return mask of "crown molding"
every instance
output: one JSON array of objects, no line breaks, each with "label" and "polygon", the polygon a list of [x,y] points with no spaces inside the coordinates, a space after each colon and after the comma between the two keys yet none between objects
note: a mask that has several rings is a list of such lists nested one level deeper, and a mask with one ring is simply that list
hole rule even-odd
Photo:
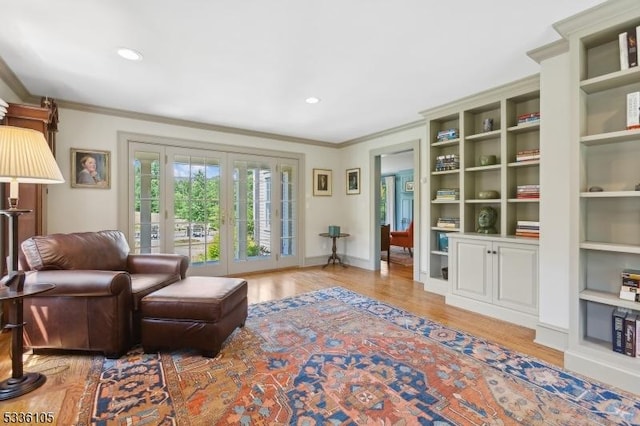
[{"label": "crown molding", "polygon": [[568,39],[575,35],[580,35],[592,31],[592,27],[606,28],[613,27],[618,23],[631,19],[640,13],[640,3],[636,0],[610,0],[583,11],[553,24],[553,28],[561,35],[565,38]]},{"label": "crown molding", "polygon": [[33,102],[33,97],[11,69],[8,66],[4,60],[0,56],[0,77],[15,94],[24,102],[39,103],[39,98],[37,101]]},{"label": "crown molding", "polygon": [[426,110],[420,112],[425,118],[434,116],[442,116],[457,113],[461,108],[466,109],[471,109],[488,103],[500,101],[502,98],[511,97],[516,93],[522,93],[539,90],[540,86],[540,75],[537,73],[518,80],[491,88],[475,94],[455,100],[445,104]]},{"label": "crown molding", "polygon": [[195,121],[171,118],[152,114],[142,113],[81,103],[56,99],[59,108],[66,108],[84,112],[87,112],[153,122],[225,133],[236,134],[246,136],[311,145],[327,147],[337,147],[336,143],[296,137],[286,135],[263,132],[227,126],[211,124]]},{"label": "crown molding", "polygon": [[535,61],[539,64],[544,60],[549,59],[568,52],[570,43],[566,39],[561,39],[556,41],[532,50],[528,51],[527,54],[531,59]]},{"label": "crown molding", "polygon": [[342,142],[337,145],[339,148],[343,148],[357,144],[367,142],[385,136],[403,131],[410,130],[417,127],[424,126],[425,122],[423,119],[408,123],[384,130],[360,137]]}]

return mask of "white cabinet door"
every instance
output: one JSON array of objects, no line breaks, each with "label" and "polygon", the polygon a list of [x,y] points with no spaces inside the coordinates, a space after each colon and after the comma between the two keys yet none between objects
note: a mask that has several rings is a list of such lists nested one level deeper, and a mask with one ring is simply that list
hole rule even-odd
[{"label": "white cabinet door", "polygon": [[493,258],[491,252],[492,243],[480,240],[471,240],[455,239],[454,242],[455,247],[450,247],[452,257],[451,260],[453,264],[453,274],[451,277],[453,285],[453,292],[459,295],[473,298],[477,300],[491,301],[492,297],[491,287],[492,275],[492,266],[491,262]]},{"label": "white cabinet door", "polygon": [[522,312],[537,314],[538,310],[538,248],[534,246],[505,243],[494,243],[492,251],[495,262],[494,292],[493,297],[494,303]]}]

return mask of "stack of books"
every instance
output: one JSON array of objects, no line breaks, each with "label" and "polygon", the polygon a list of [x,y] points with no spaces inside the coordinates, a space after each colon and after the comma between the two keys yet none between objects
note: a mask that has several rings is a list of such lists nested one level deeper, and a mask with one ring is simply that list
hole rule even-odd
[{"label": "stack of books", "polygon": [[459,218],[449,217],[439,217],[436,224],[436,227],[443,228],[453,228],[451,229],[459,228],[460,223],[460,219]]},{"label": "stack of books", "polygon": [[437,135],[437,141],[440,142],[455,139],[459,138],[458,129],[452,128],[453,129],[448,129],[439,131]]},{"label": "stack of books", "polygon": [[451,189],[441,188],[443,189],[438,189],[436,195],[436,200],[459,200],[459,188],[449,188]]},{"label": "stack of books", "polygon": [[529,185],[517,185],[516,199],[540,199],[540,184],[531,184]]},{"label": "stack of books", "polygon": [[640,324],[640,315],[636,310],[618,307],[613,311],[612,318],[612,351],[635,357],[640,354]]},{"label": "stack of books", "polygon": [[520,115],[517,118],[517,124],[519,125],[521,124],[535,122],[540,120],[540,112],[531,112],[533,113],[528,113]]},{"label": "stack of books", "polygon": [[515,235],[518,236],[534,238],[539,238],[540,228],[540,221],[532,221],[518,220],[517,223]]},{"label": "stack of books", "polygon": [[640,33],[640,26],[618,34],[619,35],[620,68],[623,70],[633,67],[638,66],[638,53],[637,46],[638,36]]},{"label": "stack of books", "polygon": [[620,298],[626,300],[640,302],[640,289],[640,270],[630,269],[624,269],[621,274],[622,282],[620,293]]},{"label": "stack of books", "polygon": [[448,154],[446,155],[440,155],[436,157],[435,169],[437,171],[459,170],[459,158],[458,154]]},{"label": "stack of books", "polygon": [[524,150],[518,151],[516,155],[516,162],[528,161],[535,160],[539,160],[540,158],[540,152],[539,147],[538,149],[534,149]]}]

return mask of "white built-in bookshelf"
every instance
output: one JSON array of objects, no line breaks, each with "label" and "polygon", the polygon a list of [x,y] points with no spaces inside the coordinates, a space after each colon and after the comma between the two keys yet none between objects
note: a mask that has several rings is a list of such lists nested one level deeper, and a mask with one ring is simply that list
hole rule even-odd
[{"label": "white built-in bookshelf", "polygon": [[[612,351],[612,312],[617,307],[624,307],[640,311],[640,303],[620,300],[621,273],[624,268],[640,269],[640,191],[635,190],[640,181],[640,130],[626,130],[626,94],[640,91],[640,67],[621,70],[618,34],[640,24],[640,2],[622,0],[607,3],[586,13],[559,23],[557,29],[569,40],[571,65],[572,97],[575,107],[567,118],[571,120],[572,132],[572,167],[576,175],[574,187],[577,226],[574,238],[573,256],[576,260],[571,269],[571,300],[569,338],[569,346],[565,354],[565,367],[640,394],[640,360]],[[589,192],[592,187],[602,187],[602,192]]]},{"label": "white built-in bookshelf", "polygon": [[[539,197],[518,198],[518,186],[539,185],[539,157],[519,162],[519,153],[537,150],[539,155],[541,119],[519,123],[519,117],[527,114],[540,112],[540,87],[539,76],[535,75],[530,77],[471,96],[439,107],[422,112],[427,122],[427,156],[426,161],[429,166],[429,207],[426,220],[429,236],[427,240],[428,262],[426,289],[450,288],[450,284],[442,277],[442,269],[449,265],[449,252],[442,250],[439,242],[441,233],[476,233],[478,212],[485,206],[491,206],[498,211],[498,235],[517,243],[520,238],[515,238],[518,221],[539,222]],[[454,170],[437,170],[438,158],[455,156],[459,162],[459,168]],[[440,199],[439,194],[444,189],[459,189],[459,199]],[[498,197],[494,199],[479,198],[480,191],[497,191]],[[456,129],[457,133],[449,139],[439,139],[439,134],[449,129]],[[454,218],[458,221],[454,227],[440,227],[442,218],[449,219]],[[480,159],[484,156],[496,156],[495,164],[482,165]],[[483,126],[486,119],[492,120],[492,128],[488,129]]]}]

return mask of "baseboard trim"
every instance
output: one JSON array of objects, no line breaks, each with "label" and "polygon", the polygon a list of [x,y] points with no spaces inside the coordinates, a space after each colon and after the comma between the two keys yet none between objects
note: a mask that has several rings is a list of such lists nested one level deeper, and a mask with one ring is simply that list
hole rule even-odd
[{"label": "baseboard trim", "polygon": [[536,336],[533,342],[564,352],[568,349],[568,330],[548,324],[542,323],[538,323],[536,326]]}]

